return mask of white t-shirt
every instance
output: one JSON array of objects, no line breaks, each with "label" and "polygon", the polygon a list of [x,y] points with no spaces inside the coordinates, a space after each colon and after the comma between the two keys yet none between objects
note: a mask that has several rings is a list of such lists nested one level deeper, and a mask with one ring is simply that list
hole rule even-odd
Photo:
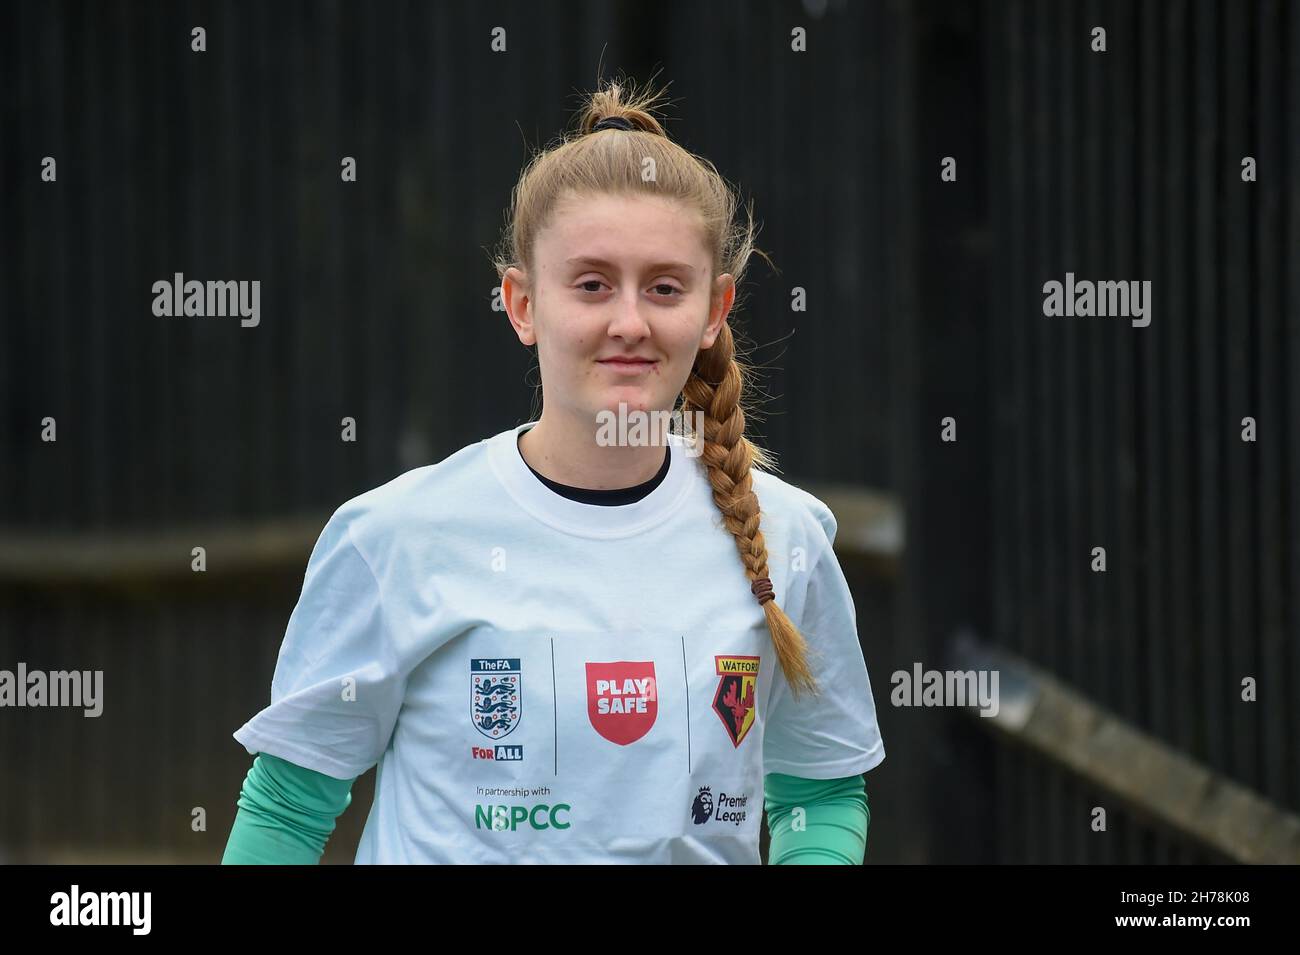
[{"label": "white t-shirt", "polygon": [[269,705],[233,734],[250,754],[265,752],[339,779],[357,777],[378,763],[375,798],[358,848],[356,863],[757,863],[765,772],[825,779],[863,773],[885,756],[848,585],[832,549],[837,522],[822,501],[772,475],[753,471],[776,598],[806,639],[821,694],[794,700],[780,668],[763,614],[712,496],[704,465],[672,434],[669,471],[650,494],[631,504],[605,506],[569,500],[543,485],[524,462],[515,442],[532,421],[464,448],[435,465],[418,468],[348,501],[333,514],[316,544],[279,654]]}]

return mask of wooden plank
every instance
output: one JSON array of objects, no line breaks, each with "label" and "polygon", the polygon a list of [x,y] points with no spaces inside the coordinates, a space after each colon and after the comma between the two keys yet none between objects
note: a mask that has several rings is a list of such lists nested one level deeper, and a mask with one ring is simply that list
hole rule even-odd
[{"label": "wooden plank", "polygon": [[[312,548],[330,515],[316,514],[234,525],[199,525],[154,531],[36,534],[28,531],[0,533],[0,585],[59,586],[176,582],[199,576],[191,568],[191,549],[197,545],[206,548],[208,577],[303,572]],[[798,481],[794,482],[825,502],[836,516],[838,525],[836,550],[864,559],[881,577],[896,578],[904,545],[905,527],[900,500],[888,493],[842,485]]]},{"label": "wooden plank", "polygon": [[310,515],[244,525],[209,525],[186,528],[176,527],[158,532],[101,533],[7,533],[0,535],[0,585],[57,586],[173,582],[199,577],[191,568],[191,549],[197,545],[206,548],[208,577],[304,569],[314,543],[328,519],[328,515]]},{"label": "wooden plank", "polygon": [[984,728],[1037,754],[1112,796],[1136,818],[1243,864],[1300,864],[1300,817],[1285,811],[1254,792],[1141,731],[1022,658],[975,640],[954,640],[944,666],[956,670],[997,671],[999,706],[995,715],[983,716],[975,706],[962,710]]}]

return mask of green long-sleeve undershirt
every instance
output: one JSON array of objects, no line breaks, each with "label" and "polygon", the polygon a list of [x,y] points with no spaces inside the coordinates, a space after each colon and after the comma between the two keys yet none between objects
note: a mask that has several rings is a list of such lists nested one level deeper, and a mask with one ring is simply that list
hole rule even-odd
[{"label": "green long-sleeve undershirt", "polygon": [[338,817],[351,802],[351,789],[354,779],[337,779],[265,753],[257,755],[242,785],[237,813],[223,858],[222,864],[317,864]]},{"label": "green long-sleeve undershirt", "polygon": [[[318,864],[339,815],[350,805],[353,779],[336,779],[263,752],[256,757],[241,789],[237,813],[221,864]],[[764,790],[770,838],[769,864],[861,864],[865,853],[870,814],[862,774],[824,781],[771,772],[765,776]]]},{"label": "green long-sleeve undershirt", "polygon": [[870,814],[863,775],[821,780],[769,772],[763,781],[770,841],[768,862],[772,865],[813,864],[861,865],[865,857]]}]

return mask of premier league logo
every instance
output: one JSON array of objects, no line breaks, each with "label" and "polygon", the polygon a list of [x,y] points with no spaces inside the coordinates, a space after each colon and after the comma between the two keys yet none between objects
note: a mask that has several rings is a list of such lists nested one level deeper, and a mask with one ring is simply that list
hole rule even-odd
[{"label": "premier league logo", "polygon": [[471,659],[471,720],[482,735],[494,740],[502,739],[517,727],[521,718],[521,667],[519,658],[498,658],[494,659]]},{"label": "premier league logo", "polygon": [[715,655],[716,673],[720,678],[713,702],[713,709],[722,722],[734,746],[738,748],[755,721],[755,690],[760,658],[756,656],[729,656]]},{"label": "premier league logo", "polygon": [[698,825],[706,823],[713,816],[714,802],[710,787],[705,786],[700,788],[691,806],[691,813],[693,824]]}]

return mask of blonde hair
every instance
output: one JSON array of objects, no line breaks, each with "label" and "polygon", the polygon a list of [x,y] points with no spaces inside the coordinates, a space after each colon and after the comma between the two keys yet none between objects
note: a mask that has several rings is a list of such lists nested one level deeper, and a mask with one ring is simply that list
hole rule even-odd
[{"label": "blonde hair", "polygon": [[[650,110],[660,96],[611,82],[591,95],[579,116],[576,133],[564,135],[556,145],[534,154],[515,186],[499,250],[493,260],[500,279],[511,266],[530,274],[535,240],[564,197],[603,194],[652,195],[676,200],[701,213],[705,246],[713,253],[713,277],[730,272],[738,288],[751,254],[765,255],[753,245],[756,234],[752,210],[746,207],[746,222],[733,226],[739,204],[735,194],[713,164],[673,142]],[[699,351],[681,396],[682,419],[690,422],[703,413],[703,461],[706,466],[714,500],[736,545],[750,582],[770,576],[759,502],[752,488],[752,469],[773,470],[775,459],[745,436],[745,402],[753,372],[739,357],[729,321],[724,321],[713,346]],[[774,598],[761,603],[780,665],[796,698],[803,690],[818,691],[807,658],[807,643]],[[633,128],[592,130],[600,121],[611,118],[625,120]],[[647,158],[654,160],[654,181],[643,181],[642,170]]]}]

